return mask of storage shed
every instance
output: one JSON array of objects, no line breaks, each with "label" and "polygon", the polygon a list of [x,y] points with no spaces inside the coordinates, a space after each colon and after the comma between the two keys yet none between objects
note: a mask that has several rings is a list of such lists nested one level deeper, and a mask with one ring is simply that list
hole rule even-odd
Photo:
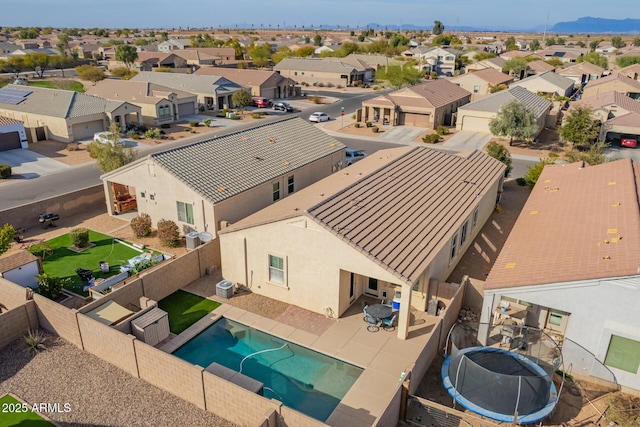
[{"label": "storage shed", "polygon": [[156,307],[145,314],[131,321],[133,335],[138,339],[152,346],[154,346],[168,337],[170,332],[169,328],[168,313]]}]

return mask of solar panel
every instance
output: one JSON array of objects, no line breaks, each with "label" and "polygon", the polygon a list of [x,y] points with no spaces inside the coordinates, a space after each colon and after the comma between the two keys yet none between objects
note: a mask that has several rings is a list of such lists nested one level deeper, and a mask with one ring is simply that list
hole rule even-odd
[{"label": "solar panel", "polygon": [[13,89],[8,88],[4,88],[0,88],[0,103],[5,103],[9,104],[16,105],[23,101],[27,96],[34,91],[29,90]]}]

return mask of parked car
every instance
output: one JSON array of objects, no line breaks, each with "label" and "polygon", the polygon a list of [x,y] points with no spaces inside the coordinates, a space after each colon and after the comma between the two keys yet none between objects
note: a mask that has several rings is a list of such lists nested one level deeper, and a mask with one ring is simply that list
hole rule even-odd
[{"label": "parked car", "polygon": [[362,151],[353,149],[346,149],[346,153],[345,160],[346,166],[348,166],[362,159],[367,156]]},{"label": "parked car", "polygon": [[266,98],[262,97],[252,97],[254,107],[255,106],[261,108],[265,108],[269,105],[269,101]]},{"label": "parked car", "polygon": [[283,111],[290,112],[294,110],[292,106],[289,104],[285,102],[277,102],[273,104],[273,110],[278,110]]},{"label": "parked car", "polygon": [[621,147],[636,148],[637,144],[637,140],[635,139],[627,138],[623,138],[622,140],[621,138],[620,145]]},{"label": "parked car", "polygon": [[311,122],[322,122],[329,121],[329,117],[326,113],[320,112],[315,112],[310,115],[309,120]]},{"label": "parked car", "polygon": [[[108,131],[104,132],[99,132],[94,134],[94,141],[101,143],[108,144],[112,144],[113,146],[114,137],[113,133],[112,133]],[[117,138],[117,142],[118,142],[124,145],[125,141],[121,138]]]}]

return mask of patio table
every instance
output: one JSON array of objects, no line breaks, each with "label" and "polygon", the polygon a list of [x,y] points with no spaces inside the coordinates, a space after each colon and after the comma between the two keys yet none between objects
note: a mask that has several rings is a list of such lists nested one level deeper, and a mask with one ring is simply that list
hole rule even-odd
[{"label": "patio table", "polygon": [[391,306],[380,304],[375,304],[367,306],[366,310],[369,315],[377,319],[385,319],[391,317],[393,311]]}]

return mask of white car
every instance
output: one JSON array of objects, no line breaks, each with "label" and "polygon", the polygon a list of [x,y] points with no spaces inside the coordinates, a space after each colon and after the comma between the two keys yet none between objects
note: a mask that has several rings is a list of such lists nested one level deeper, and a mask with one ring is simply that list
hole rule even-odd
[{"label": "white car", "polygon": [[329,117],[326,113],[320,112],[313,112],[309,117],[309,121],[312,122],[322,122],[329,121]]},{"label": "white car", "polygon": [[[111,144],[113,145],[114,136],[112,132],[107,131],[105,132],[99,132],[94,134],[94,141],[101,143],[107,144]],[[125,141],[121,138],[117,138],[117,142],[118,142],[124,145]]]},{"label": "white car", "polygon": [[346,166],[348,166],[362,159],[367,156],[362,151],[353,149],[346,149],[345,156],[345,160]]}]

